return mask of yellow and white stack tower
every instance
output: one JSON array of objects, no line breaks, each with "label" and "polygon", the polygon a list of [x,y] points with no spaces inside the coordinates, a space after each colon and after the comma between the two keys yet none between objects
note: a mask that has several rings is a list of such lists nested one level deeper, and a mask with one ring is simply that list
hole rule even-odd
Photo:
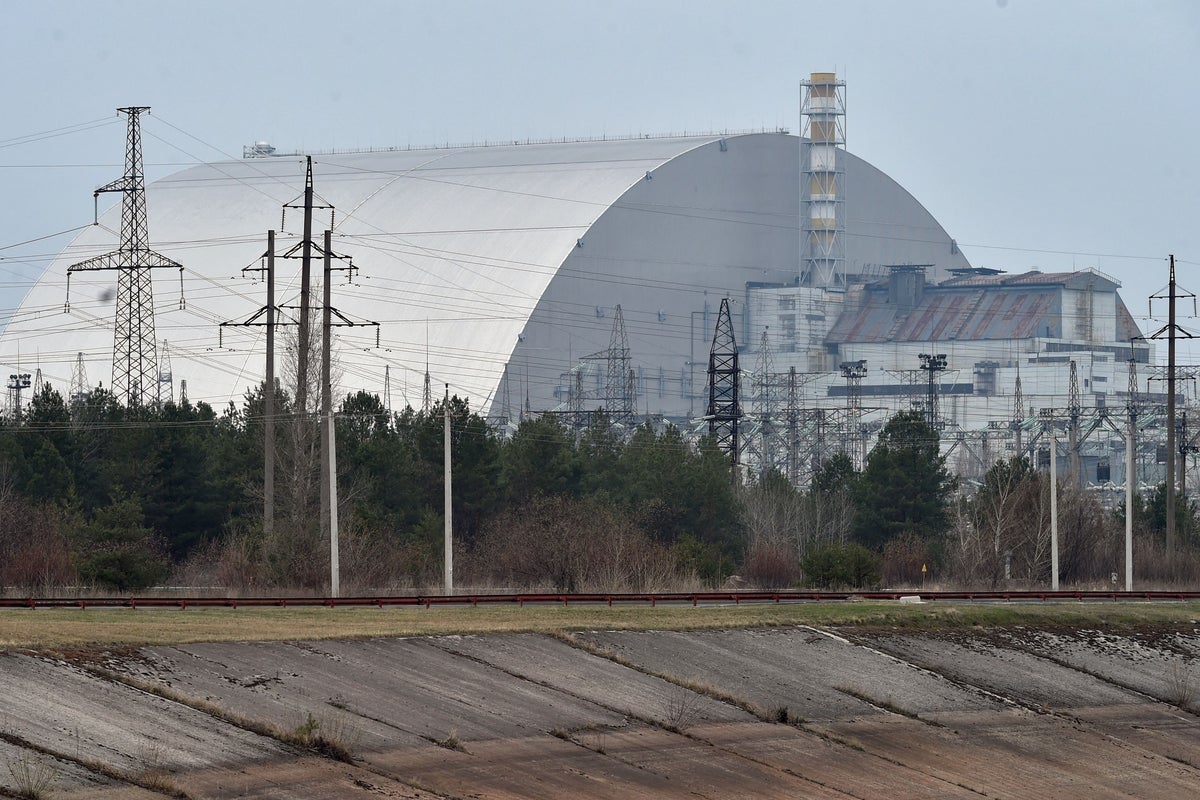
[{"label": "yellow and white stack tower", "polygon": [[801,270],[801,285],[825,289],[840,289],[845,287],[845,228],[844,165],[838,151],[846,145],[846,83],[837,79],[836,73],[817,72],[810,75],[810,79],[801,81],[803,126],[802,135],[802,186],[803,236]]}]

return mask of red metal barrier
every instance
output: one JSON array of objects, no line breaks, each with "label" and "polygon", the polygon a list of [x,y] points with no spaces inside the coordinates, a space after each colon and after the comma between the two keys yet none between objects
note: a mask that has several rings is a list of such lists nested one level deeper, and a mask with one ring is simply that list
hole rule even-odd
[{"label": "red metal barrier", "polygon": [[[323,606],[331,609],[358,606],[414,606],[469,605],[473,607],[498,604],[539,605],[603,604],[610,607],[614,605],[672,603],[696,607],[702,604],[728,604],[802,602],[844,602],[851,599],[896,601],[902,594],[894,592],[775,592],[616,593],[609,594],[555,593],[533,594],[360,596],[336,598],[324,597],[252,597],[234,598],[184,597],[0,598],[0,609],[107,608],[127,608],[131,609],[209,607],[236,609],[240,606],[281,608]],[[1136,592],[1067,590],[1056,592],[1039,591],[959,592],[922,592],[917,595],[928,602],[964,601],[968,602],[1133,601],[1183,602],[1200,600],[1200,591],[1140,591]]]}]

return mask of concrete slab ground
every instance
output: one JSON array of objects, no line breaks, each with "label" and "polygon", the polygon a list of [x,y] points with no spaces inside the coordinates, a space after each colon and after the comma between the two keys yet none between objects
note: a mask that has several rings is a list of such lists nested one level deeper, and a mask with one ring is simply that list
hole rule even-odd
[{"label": "concrete slab ground", "polygon": [[651,718],[664,725],[678,724],[680,715],[687,717],[689,723],[754,721],[754,717],[744,710],[697,693],[689,692],[678,685],[593,655],[558,639],[541,635],[525,634],[500,637],[487,636],[440,637],[430,642],[449,651],[493,665],[515,676],[546,685],[624,714],[640,718]]},{"label": "concrete slab ground", "polygon": [[794,627],[785,629],[639,633],[594,631],[567,637],[527,634],[380,639],[355,641],[198,644],[107,653],[82,651],[56,657],[27,653],[0,653],[0,795],[21,795],[7,765],[43,760],[54,768],[53,798],[410,798],[815,798],[873,800],[904,798],[1178,798],[1196,795],[1200,780],[1200,716],[1190,703],[1170,701],[1165,669],[1194,667],[1200,651],[1187,631],[1116,633],[977,629],[941,632]]},{"label": "concrete slab ground", "polygon": [[712,682],[768,711],[785,707],[794,715],[807,721],[867,717],[880,713],[879,704],[892,705],[919,713],[953,709],[998,710],[1002,705],[984,694],[955,685],[937,673],[926,671],[826,632],[806,627],[784,630],[740,630],[685,633],[663,632],[599,632],[580,635],[585,639],[662,675]]}]

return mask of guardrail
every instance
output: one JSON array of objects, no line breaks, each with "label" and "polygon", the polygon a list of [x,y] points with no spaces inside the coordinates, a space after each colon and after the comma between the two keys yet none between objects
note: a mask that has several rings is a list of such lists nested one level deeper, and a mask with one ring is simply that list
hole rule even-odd
[{"label": "guardrail", "polygon": [[730,603],[737,605],[745,603],[847,602],[855,600],[898,601],[902,598],[918,598],[924,602],[952,601],[1023,602],[1071,601],[1156,602],[1171,601],[1182,602],[1200,600],[1200,591],[995,591],[973,592],[824,592],[781,591],[772,592],[620,593],[530,593],[325,597],[314,596],[280,597],[182,597],[0,598],[0,608],[46,609],[61,608],[173,608],[185,610],[189,608],[292,607],[385,607],[400,606],[423,607],[509,604],[521,607],[527,605],[614,604],[668,604],[697,606],[701,604]]}]

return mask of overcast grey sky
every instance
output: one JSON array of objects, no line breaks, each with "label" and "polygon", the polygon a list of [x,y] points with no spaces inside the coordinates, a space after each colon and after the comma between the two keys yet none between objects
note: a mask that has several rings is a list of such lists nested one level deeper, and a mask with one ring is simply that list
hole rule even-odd
[{"label": "overcast grey sky", "polygon": [[[146,104],[154,109],[143,125],[147,174],[150,180],[197,162],[240,156],[242,145],[265,138],[283,150],[415,145],[513,139],[799,126],[799,80],[811,72],[835,70],[848,81],[848,149],[888,173],[924,204],[959,242],[972,264],[1014,271],[1095,266],[1123,282],[1126,302],[1139,319],[1146,315],[1146,297],[1167,284],[1166,254],[1178,255],[1180,284],[1200,292],[1200,161],[1196,147],[1200,122],[1200,3],[1184,0],[1126,2],[1001,0],[918,0],[914,2],[669,2],[614,0],[603,2],[327,2],[5,1],[0,41],[8,109],[0,120],[0,174],[5,186],[0,233],[0,323],[68,237],[13,245],[91,222],[93,189],[121,175],[125,131],[115,107]],[[104,124],[50,137],[30,135],[97,120]]]}]

